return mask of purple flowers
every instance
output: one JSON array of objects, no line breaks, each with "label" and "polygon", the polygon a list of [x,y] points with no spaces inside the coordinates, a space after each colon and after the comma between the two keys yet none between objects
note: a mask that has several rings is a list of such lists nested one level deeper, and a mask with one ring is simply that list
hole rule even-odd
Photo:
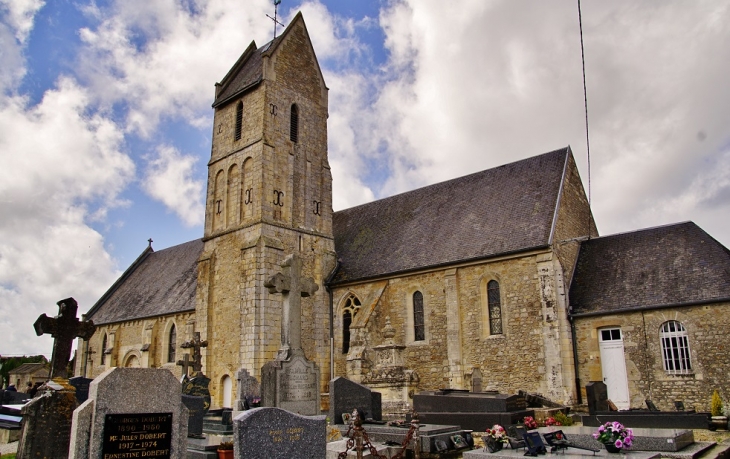
[{"label": "purple flowers", "polygon": [[618,422],[608,422],[598,428],[598,429],[593,435],[594,438],[604,444],[611,444],[619,449],[631,447],[633,440],[633,433],[631,429],[627,428]]}]

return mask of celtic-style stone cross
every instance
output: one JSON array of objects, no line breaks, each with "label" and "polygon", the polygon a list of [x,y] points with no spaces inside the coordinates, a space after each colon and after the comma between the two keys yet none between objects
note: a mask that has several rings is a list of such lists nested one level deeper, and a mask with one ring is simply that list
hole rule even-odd
[{"label": "celtic-style stone cross", "polygon": [[190,361],[190,355],[188,354],[184,354],[183,359],[176,362],[177,365],[182,366],[182,372],[183,376],[188,376],[188,371],[189,367],[194,363]]},{"label": "celtic-style stone cross", "polygon": [[50,318],[44,314],[40,315],[34,324],[34,328],[37,335],[50,334],[54,339],[51,367],[50,379],[59,378],[67,379],[68,375],[67,369],[70,359],[73,340],[77,337],[87,340],[92,336],[96,328],[92,321],[81,321],[76,317],[78,305],[74,298],[68,298],[57,302],[59,309],[58,317]]},{"label": "celtic-style stone cross", "polygon": [[293,355],[303,355],[301,344],[301,297],[307,297],[313,295],[319,288],[312,278],[301,278],[301,272],[302,264],[301,260],[295,253],[287,257],[282,264],[283,272],[273,275],[263,285],[268,288],[270,293],[283,293],[283,300],[281,334],[281,345],[276,360],[287,360]]},{"label": "celtic-style stone cross", "polygon": [[194,377],[201,373],[202,367],[202,359],[201,348],[207,347],[208,343],[207,340],[203,341],[200,340],[200,332],[195,332],[193,340],[188,341],[182,344],[180,348],[193,348],[193,359],[192,366],[194,373]]}]

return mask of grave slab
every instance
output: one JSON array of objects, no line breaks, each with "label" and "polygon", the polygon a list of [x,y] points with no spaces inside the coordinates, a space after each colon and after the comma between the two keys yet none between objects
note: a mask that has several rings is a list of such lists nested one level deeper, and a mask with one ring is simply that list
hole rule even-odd
[{"label": "grave slab", "polygon": [[[630,451],[676,452],[694,443],[694,435],[691,430],[677,429],[643,428],[632,428],[634,440]],[[604,448],[600,443],[591,436],[598,429],[594,427],[578,426],[563,426],[561,427],[551,428],[547,427],[537,429],[542,434],[556,430],[562,430],[566,435],[570,442],[579,446],[595,448]]]},{"label": "grave slab", "polygon": [[652,428],[675,429],[708,429],[711,420],[709,413],[685,412],[667,411],[669,412],[641,410],[634,410],[632,411],[614,411],[596,412],[592,415],[585,415],[581,416],[581,421],[584,426],[598,427],[608,421],[617,421],[631,428]]},{"label": "grave slab", "polygon": [[123,452],[135,451],[140,453],[140,457],[182,459],[186,457],[186,446],[188,411],[181,401],[181,385],[169,370],[144,368],[111,368],[100,375],[90,385],[89,399],[74,412],[70,450],[70,459],[98,458]]},{"label": "grave slab", "polygon": [[321,459],[326,457],[326,416],[302,416],[280,408],[256,408],[242,412],[234,420],[234,454],[237,459],[267,459],[278,458]]},{"label": "grave slab", "polygon": [[[524,451],[521,449],[516,450],[506,449],[493,453],[486,451],[482,448],[464,452],[462,458],[467,459],[524,459]],[[544,456],[537,456],[539,457],[558,456],[562,459],[586,459],[593,458],[610,459],[619,457],[618,454],[609,453],[603,450],[595,454],[589,451],[584,451],[573,449],[569,449],[559,454],[548,454]],[[657,459],[661,458],[661,454],[657,452],[636,451],[626,452],[621,451],[620,459]]]},{"label": "grave slab", "polygon": [[199,396],[191,396],[183,394],[182,399],[183,404],[187,407],[189,415],[188,422],[188,429],[187,433],[188,437],[197,438],[201,438],[203,434],[203,424],[205,412],[204,410],[205,402],[204,398]]}]

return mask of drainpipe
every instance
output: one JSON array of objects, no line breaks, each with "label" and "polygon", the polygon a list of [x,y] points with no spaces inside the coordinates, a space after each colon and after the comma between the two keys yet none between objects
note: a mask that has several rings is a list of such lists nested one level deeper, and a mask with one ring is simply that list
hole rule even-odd
[{"label": "drainpipe", "polygon": [[575,377],[575,383],[577,399],[577,404],[582,404],[581,384],[579,374],[577,345],[576,330],[574,319],[572,315],[572,307],[569,307],[568,315],[568,319],[571,325],[571,338],[572,342],[573,354]]},{"label": "drainpipe", "polygon": [[328,381],[334,378],[334,343],[333,314],[334,314],[333,307],[333,292],[330,286],[330,284],[340,268],[341,264],[338,258],[335,266],[324,282],[325,289],[327,290],[329,298],[329,324],[330,358],[330,376]]}]

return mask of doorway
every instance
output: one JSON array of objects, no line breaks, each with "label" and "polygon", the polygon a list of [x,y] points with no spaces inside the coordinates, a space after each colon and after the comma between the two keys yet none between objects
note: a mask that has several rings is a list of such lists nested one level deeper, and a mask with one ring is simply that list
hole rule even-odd
[{"label": "doorway", "polygon": [[223,399],[222,408],[232,408],[232,379],[227,375],[225,375],[222,381]]},{"label": "doorway", "polygon": [[607,387],[608,396],[619,409],[630,409],[630,403],[622,333],[620,328],[608,328],[598,330],[599,334],[599,346],[601,361],[603,380]]}]

